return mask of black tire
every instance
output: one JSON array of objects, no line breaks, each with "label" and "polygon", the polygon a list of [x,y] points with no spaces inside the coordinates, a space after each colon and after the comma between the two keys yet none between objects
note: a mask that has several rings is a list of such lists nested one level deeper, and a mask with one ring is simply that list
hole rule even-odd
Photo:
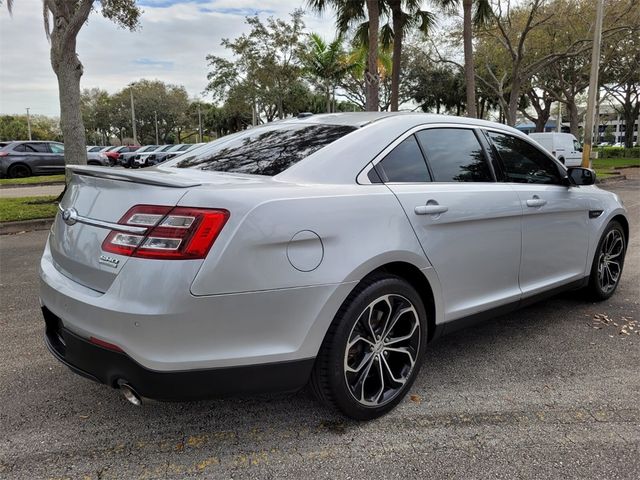
[{"label": "black tire", "polygon": [[[348,417],[358,420],[370,420],[381,416],[393,409],[404,397],[418,374],[426,346],[428,335],[428,325],[426,311],[419,295],[409,283],[397,276],[376,274],[363,280],[347,298],[336,315],[326,335],[317,358],[310,380],[311,389],[320,401],[339,410]],[[367,335],[374,337],[375,345],[367,340],[351,342],[351,347],[347,349],[350,338],[362,338]],[[370,323],[364,323],[366,311],[379,317],[373,320],[374,328]],[[386,325],[392,324],[390,328],[380,327],[385,321],[380,315],[386,308],[389,312]],[[397,311],[406,311],[394,322],[393,311],[397,305]],[[368,381],[369,387],[379,385],[378,389],[364,391]],[[372,402],[365,398],[371,392]],[[356,370],[348,365],[352,360]],[[406,342],[408,346],[401,346],[400,341]],[[409,340],[397,340],[410,336]],[[360,399],[355,398],[358,391]]]},{"label": "black tire", "polygon": [[615,293],[621,277],[623,268],[627,245],[627,241],[623,227],[619,222],[614,220],[609,223],[605,229],[598,243],[594,257],[590,274],[588,286],[586,290],[590,300],[601,301],[608,299]]},{"label": "black tire", "polygon": [[94,161],[90,161],[86,164],[93,166],[101,166],[102,164],[100,162]]},{"label": "black tire", "polygon": [[18,164],[11,165],[8,170],[7,174],[9,178],[23,178],[32,176],[32,172],[29,166],[21,163],[16,163]]}]

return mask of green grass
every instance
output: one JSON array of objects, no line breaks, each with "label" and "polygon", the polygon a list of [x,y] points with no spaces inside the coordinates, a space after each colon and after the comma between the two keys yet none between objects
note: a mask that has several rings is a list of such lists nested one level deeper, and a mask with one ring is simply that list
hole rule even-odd
[{"label": "green grass", "polygon": [[45,218],[50,218],[54,217],[57,211],[57,204],[52,202],[58,197],[54,196],[41,196],[37,197],[0,198],[0,222],[18,221]]},{"label": "green grass", "polygon": [[59,175],[37,176],[33,176],[24,178],[4,179],[0,179],[0,186],[5,185],[27,185],[43,183],[65,182],[65,174],[59,174]]},{"label": "green grass", "polygon": [[610,177],[615,175],[618,168],[636,167],[640,167],[640,158],[607,158],[605,159],[595,159],[592,163],[592,167],[595,169],[597,177],[601,179]]}]

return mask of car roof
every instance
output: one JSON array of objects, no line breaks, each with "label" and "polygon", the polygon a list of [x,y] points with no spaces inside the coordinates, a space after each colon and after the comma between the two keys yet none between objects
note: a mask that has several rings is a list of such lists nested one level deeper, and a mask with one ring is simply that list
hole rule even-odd
[{"label": "car roof", "polygon": [[[406,111],[408,112],[345,112],[325,114],[309,115],[301,118],[297,117],[287,118],[276,123],[301,124],[318,124],[343,125],[357,127],[363,127],[373,123],[385,122],[385,124],[398,123],[413,124],[416,126],[437,123],[450,123],[489,127],[505,128],[512,132],[520,132],[512,127],[485,120],[448,115],[434,114]],[[265,126],[272,125],[277,122],[272,122],[263,125]]]},{"label": "car roof", "polygon": [[321,114],[283,120],[282,123],[305,125],[321,124],[328,125],[346,125],[355,127],[354,131],[315,152],[276,176],[277,180],[304,183],[342,183],[352,181],[367,163],[379,155],[396,139],[414,128],[432,125],[482,127],[505,132],[531,142],[523,132],[503,124],[465,117],[409,112],[355,112],[349,113]]}]

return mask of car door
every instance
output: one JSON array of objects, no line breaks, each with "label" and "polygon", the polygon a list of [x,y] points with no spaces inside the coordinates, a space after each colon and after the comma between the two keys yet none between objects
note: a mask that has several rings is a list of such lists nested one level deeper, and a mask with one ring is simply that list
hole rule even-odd
[{"label": "car door", "polygon": [[569,144],[570,154],[569,154],[565,163],[566,166],[580,166],[582,159],[582,146],[573,136],[569,136],[567,141]]},{"label": "car door", "polygon": [[46,142],[27,142],[15,147],[14,151],[19,151],[24,157],[24,163],[26,163],[34,174],[47,172],[51,154],[48,146]]},{"label": "car door", "polygon": [[566,173],[562,166],[550,158],[547,154],[525,139],[502,132],[488,131],[488,135],[504,172],[504,180],[518,195],[523,209],[522,232],[522,255],[519,280],[524,297],[585,277],[589,240],[589,198],[580,187],[568,187],[565,179]]},{"label": "car door", "polygon": [[497,182],[477,133],[473,128],[455,127],[432,127],[416,131],[404,139],[376,165],[376,171],[397,197],[410,221],[427,257],[436,271],[443,293],[445,321],[453,320],[519,300],[521,293],[518,286],[518,272],[520,260],[522,207],[515,192],[505,184]]},{"label": "car door", "polygon": [[64,145],[60,143],[54,142],[50,142],[49,146],[51,153],[50,162],[49,167],[51,171],[63,171],[65,166],[64,151]]}]

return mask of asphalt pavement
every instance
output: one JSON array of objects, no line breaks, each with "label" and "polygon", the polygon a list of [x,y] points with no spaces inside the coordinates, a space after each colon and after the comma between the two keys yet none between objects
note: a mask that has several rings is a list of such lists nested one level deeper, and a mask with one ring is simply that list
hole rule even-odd
[{"label": "asphalt pavement", "polygon": [[640,179],[606,186],[623,197],[632,218],[631,240],[622,281],[615,296],[605,303],[593,303],[572,292],[446,337],[429,348],[425,363],[410,395],[394,411],[379,420],[366,423],[351,422],[317,404],[306,391],[291,395],[265,396],[185,403],[147,403],[138,409],[126,402],[118,391],[81,378],[53,359],[42,342],[43,327],[38,300],[38,262],[47,234],[41,231],[0,237],[0,459],[0,479],[69,478],[315,478],[455,478],[464,479],[513,478],[639,478],[640,463]]}]

